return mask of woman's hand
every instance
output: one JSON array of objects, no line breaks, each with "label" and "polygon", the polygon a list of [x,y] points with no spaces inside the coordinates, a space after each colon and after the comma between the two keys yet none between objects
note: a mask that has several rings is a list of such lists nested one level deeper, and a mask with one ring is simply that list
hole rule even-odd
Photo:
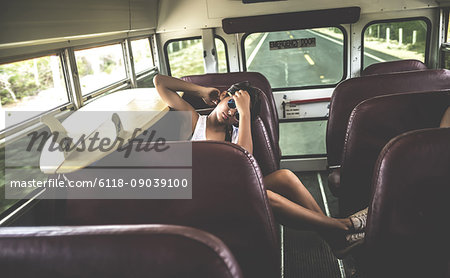
[{"label": "woman's hand", "polygon": [[199,92],[200,96],[207,105],[212,106],[216,106],[219,102],[220,101],[219,96],[220,92],[217,88],[209,87],[205,87]]},{"label": "woman's hand", "polygon": [[250,96],[248,92],[243,90],[239,90],[238,92],[237,90],[233,96],[234,101],[235,100],[237,111],[242,115],[250,115]]}]

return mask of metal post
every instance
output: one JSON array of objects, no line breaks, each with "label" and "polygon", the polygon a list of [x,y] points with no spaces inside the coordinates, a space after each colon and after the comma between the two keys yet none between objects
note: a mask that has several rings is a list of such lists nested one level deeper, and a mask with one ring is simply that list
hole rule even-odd
[{"label": "metal post", "polygon": [[202,40],[204,55],[204,68],[206,73],[217,73],[218,71],[218,63],[217,52],[214,39],[214,33],[213,29],[203,29],[202,32]]},{"label": "metal post", "polygon": [[417,30],[413,30],[412,43],[413,45],[416,44],[417,38]]},{"label": "metal post", "polygon": [[386,28],[386,42],[389,43],[390,43],[390,28]]},{"label": "metal post", "polygon": [[127,77],[129,80],[132,89],[137,87],[136,75],[134,65],[134,61],[132,52],[131,43],[129,39],[125,39],[121,44],[122,45],[123,57],[124,58]]},{"label": "metal post", "polygon": [[399,41],[398,39],[400,46],[402,44],[403,38],[403,28],[399,28]]},{"label": "metal post", "polygon": [[62,54],[61,59],[66,85],[70,98],[74,105],[75,109],[80,109],[83,105],[83,100],[80,82],[79,76],[77,68],[76,59],[73,48],[66,48]]}]

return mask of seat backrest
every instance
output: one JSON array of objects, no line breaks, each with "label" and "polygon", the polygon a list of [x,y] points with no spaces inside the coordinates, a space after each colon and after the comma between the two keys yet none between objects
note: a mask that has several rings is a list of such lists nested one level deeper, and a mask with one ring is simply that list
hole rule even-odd
[{"label": "seat backrest", "polygon": [[[260,89],[266,97],[262,107],[260,116],[266,127],[272,146],[271,146],[275,153],[275,156],[278,161],[281,159],[281,151],[279,145],[279,126],[278,113],[270,84],[266,77],[260,73],[256,72],[234,72],[232,73],[215,73],[199,75],[194,75],[182,77],[183,80],[204,86],[215,87],[222,91],[227,89],[234,84],[243,81],[249,81],[252,86]],[[207,108],[206,104],[200,99],[192,96],[184,95],[183,98],[196,108]]]},{"label": "seat backrest", "polygon": [[418,60],[412,59],[407,59],[405,60],[401,60],[384,62],[376,63],[372,64],[367,67],[361,72],[361,76],[373,75],[374,74],[382,74],[399,72],[419,70],[424,70],[428,67],[422,62]]},{"label": "seat backrest", "polygon": [[373,75],[348,79],[340,83],[333,92],[330,104],[329,119],[327,125],[326,141],[328,164],[330,166],[340,165],[348,121],[352,110],[362,101],[377,96],[398,93],[404,93],[417,91],[429,91],[445,89],[450,89],[450,70],[423,70],[397,73]]},{"label": "seat backrest", "polygon": [[365,239],[365,250],[367,254],[367,272],[371,273],[373,277],[450,277],[450,258],[448,254],[448,249],[450,245],[450,208],[448,204],[448,196],[450,196],[450,173],[449,169],[450,161],[450,128],[434,128],[409,132],[396,137],[386,145],[380,155],[376,164],[370,205],[368,215]]},{"label": "seat backrest", "polygon": [[188,227],[168,225],[123,225],[125,226],[41,227],[24,227],[4,228],[0,229],[0,265],[3,277],[14,277],[18,278],[31,277],[131,277],[197,277],[238,278],[243,277],[240,268],[230,250],[216,237],[206,232]]},{"label": "seat backrest", "polygon": [[[174,148],[183,144],[191,144],[192,150],[192,199],[88,200],[67,199],[60,210],[61,225],[138,224],[168,224],[188,226],[207,231],[218,237],[229,247],[236,258],[246,277],[280,277],[280,262],[278,233],[267,197],[260,169],[253,156],[240,147],[231,143],[212,141],[196,141],[194,142],[173,142],[166,145]],[[157,153],[135,152],[132,157],[133,165],[139,165],[139,169],[153,169],[150,165],[154,165],[154,161],[163,161],[165,152]],[[117,169],[107,178],[114,179],[124,178],[124,170],[117,166],[129,167],[130,158],[115,163]],[[85,180],[96,173],[85,169],[65,175],[70,180]],[[101,161],[89,169],[101,165]],[[68,198],[72,197],[68,192]]]},{"label": "seat backrest", "polygon": [[344,148],[341,170],[341,175],[339,195],[339,209],[342,217],[367,206],[369,202],[370,189],[375,163],[382,149],[389,140],[405,132],[418,129],[438,127],[444,113],[450,102],[450,91],[398,94],[373,98],[360,103],[353,111],[350,117]]},{"label": "seat backrest", "polygon": [[[263,120],[264,116],[259,115],[251,122],[252,131],[253,151],[253,155],[256,159],[259,165],[262,172],[263,176],[265,176],[279,169],[280,167],[280,157],[278,156],[278,152],[274,150],[274,145],[277,144],[273,142],[266,127]],[[259,89],[256,91],[259,95],[261,100],[261,107],[262,112],[267,111],[267,98]],[[207,115],[213,111],[213,108],[206,108],[197,111],[203,115]]]}]

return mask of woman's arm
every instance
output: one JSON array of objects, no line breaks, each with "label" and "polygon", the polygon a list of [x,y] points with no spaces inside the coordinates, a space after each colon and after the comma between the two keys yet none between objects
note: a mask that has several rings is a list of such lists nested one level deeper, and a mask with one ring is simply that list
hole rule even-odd
[{"label": "woman's arm", "polygon": [[176,93],[178,91],[182,91],[187,94],[196,95],[194,96],[202,97],[205,102],[210,105],[217,104],[219,92],[219,90],[215,88],[205,87],[181,80],[173,77],[158,74],[154,77],[153,81],[157,91],[163,100],[165,102],[172,108],[176,110],[183,111],[192,111],[192,129],[194,130],[196,123],[198,119],[198,114],[193,107]]},{"label": "woman's arm", "polygon": [[180,79],[168,76],[157,74],[153,80],[156,88],[161,97],[168,105],[174,109],[182,111],[191,111],[195,110],[192,106],[181,98],[175,91],[183,91],[184,93],[200,97],[209,105],[217,105],[219,98],[219,90],[215,88],[209,87],[205,87],[188,82],[184,81]]},{"label": "woman's arm", "polygon": [[237,144],[246,149],[249,153],[253,154],[253,147],[251,129],[251,124],[250,101],[250,96],[247,91],[239,90],[233,95],[234,101],[235,99],[237,109],[239,113],[239,127],[238,140]]}]

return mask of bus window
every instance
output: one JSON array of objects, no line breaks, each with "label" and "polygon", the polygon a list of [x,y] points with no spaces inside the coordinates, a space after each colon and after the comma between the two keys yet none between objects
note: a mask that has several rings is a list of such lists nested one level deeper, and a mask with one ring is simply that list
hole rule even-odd
[{"label": "bus window", "polygon": [[335,85],[344,78],[345,68],[344,56],[345,51],[344,44],[344,34],[341,29],[334,27],[328,28],[320,28],[300,30],[260,33],[252,33],[244,37],[244,42],[246,70],[260,72],[266,76],[273,88],[290,88],[312,86]]},{"label": "bus window", "polygon": [[[30,114],[31,117],[34,112],[37,115],[44,111],[47,111],[57,107],[69,103],[69,98],[65,86],[60,58],[56,55],[51,55],[17,62],[0,65],[0,95],[1,99],[0,114],[0,130],[5,129],[5,111],[35,111]],[[14,119],[8,119],[8,127],[24,120],[18,118],[16,122]]]},{"label": "bus window", "polygon": [[123,56],[122,48],[120,44],[115,44],[113,45],[103,46],[99,47],[75,51],[78,72],[80,79],[81,90],[83,95],[89,94],[96,90],[126,78],[126,73]]},{"label": "bus window", "polygon": [[449,43],[450,43],[450,13],[448,10],[447,13],[447,27],[446,42]]},{"label": "bus window", "polygon": [[137,74],[146,70],[148,70],[154,67],[150,45],[149,40],[150,39],[147,38],[143,39],[135,40],[131,41],[131,45],[132,49],[134,65],[136,74]]},{"label": "bus window", "polygon": [[180,40],[171,41],[166,45],[166,49],[168,57],[169,65],[169,71],[172,76],[176,77],[180,77],[188,75],[199,74],[204,74],[203,51],[202,42],[200,37],[193,38]]},{"label": "bus window", "polygon": [[426,52],[429,32],[429,26],[428,22],[422,19],[384,22],[378,22],[367,25],[364,29],[363,34],[363,44],[362,59],[364,68],[374,63],[406,59],[416,59],[425,63]]},{"label": "bus window", "polygon": [[[188,75],[203,74],[205,73],[204,65],[202,40],[200,36],[192,38],[177,40],[173,40],[168,42],[165,47],[169,63],[169,71],[171,76],[180,77]],[[226,47],[224,43],[221,39],[215,38],[216,47],[218,60],[219,72],[228,72],[228,65],[226,57]]]},{"label": "bus window", "polygon": [[[319,121],[284,122],[280,122],[280,139],[279,143],[283,157],[290,156],[322,156],[326,155],[326,147],[325,140],[327,121],[325,120],[317,120]],[[301,140],[299,140],[299,136],[301,136]]]},{"label": "bus window", "polygon": [[228,69],[227,54],[226,46],[223,40],[216,37],[215,39],[215,43],[217,52],[218,63],[218,72],[221,73],[225,73],[229,71]]}]

